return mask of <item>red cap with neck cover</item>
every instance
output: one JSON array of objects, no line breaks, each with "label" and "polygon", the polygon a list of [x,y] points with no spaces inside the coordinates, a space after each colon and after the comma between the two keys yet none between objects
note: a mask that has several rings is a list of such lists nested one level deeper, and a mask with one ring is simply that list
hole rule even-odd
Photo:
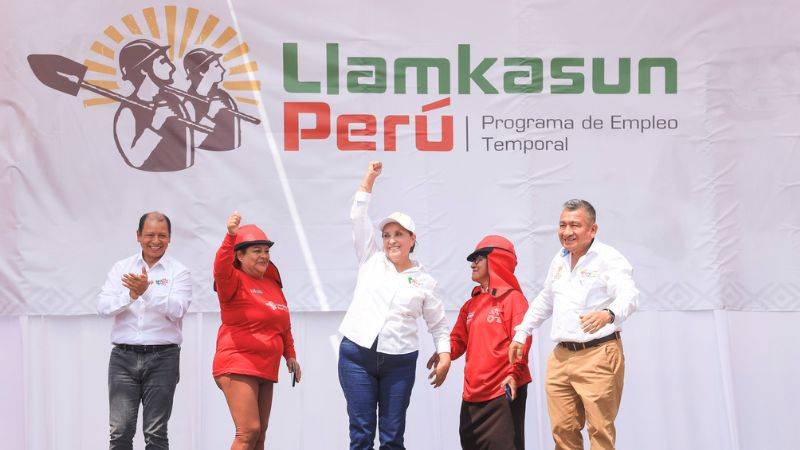
[{"label": "red cap with neck cover", "polygon": [[[497,235],[490,235],[485,237],[479,242],[474,251],[466,258],[470,261],[474,260],[478,255],[486,255],[489,275],[489,288],[488,292],[494,297],[499,297],[511,290],[521,291],[520,285],[514,274],[514,271],[517,264],[517,258],[513,244],[507,238]],[[481,286],[476,286],[472,293],[472,296],[478,295],[481,291]]]}]

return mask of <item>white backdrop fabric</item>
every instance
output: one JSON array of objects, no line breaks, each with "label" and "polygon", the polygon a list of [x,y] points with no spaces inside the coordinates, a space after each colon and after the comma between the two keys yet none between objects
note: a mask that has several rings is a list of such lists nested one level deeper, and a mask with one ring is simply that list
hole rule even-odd
[{"label": "white backdrop fabric", "polygon": [[[617,422],[618,450],[786,450],[796,448],[796,406],[799,402],[800,350],[794,343],[800,342],[799,313],[713,312],[653,312],[636,313],[623,331],[626,371],[623,399]],[[0,440],[4,449],[54,450],[99,450],[107,447],[108,422],[107,367],[110,345],[107,340],[111,321],[95,317],[24,316],[0,318],[0,334],[4,367],[0,374]],[[305,312],[293,314],[295,337],[305,380],[293,389],[282,366],[267,434],[267,448],[279,450],[339,450],[347,448],[347,414],[337,377],[336,330],[342,313]],[[188,315],[184,323],[185,338],[181,358],[181,375],[170,425],[171,448],[178,450],[217,450],[230,447],[234,429],[223,397],[210,375],[219,314],[208,313]],[[423,361],[434,350],[430,337],[425,336],[408,417],[406,441],[409,450],[458,450],[458,419],[463,378],[463,358],[454,362],[444,386],[435,391],[425,383]],[[548,320],[535,338],[531,356],[533,381],[528,394],[526,422],[526,449],[553,449],[542,383],[546,358],[551,350]],[[140,423],[135,448],[144,449]]]},{"label": "white backdrop fabric", "polygon": [[[351,197],[369,160],[385,162],[371,211],[375,220],[397,209],[407,212],[418,222],[419,258],[440,283],[451,320],[469,292],[465,257],[484,234],[504,234],[515,243],[519,257],[518,275],[526,296],[533,299],[557,248],[554,230],[563,200],[584,197],[597,206],[601,238],[630,259],[641,294],[640,311],[625,325],[626,383],[618,424],[620,450],[782,450],[796,447],[795,422],[800,374],[800,258],[800,100],[800,10],[794,1],[701,0],[588,2],[537,0],[402,2],[335,2],[258,0],[174,2],[2,1],[0,98],[0,339],[5,370],[0,371],[0,447],[6,449],[99,449],[107,447],[107,367],[111,321],[94,316],[96,295],[112,263],[135,252],[135,220],[146,210],[161,209],[174,220],[170,254],[191,268],[195,298],[185,322],[181,378],[170,428],[173,449],[219,449],[229,446],[233,429],[223,398],[209,374],[220,315],[211,287],[211,263],[231,210],[264,228],[276,243],[272,255],[282,274],[305,379],[298,388],[278,383],[267,447],[281,450],[346,448],[346,413],[336,374],[337,327],[351,297],[357,271],[347,216]],[[232,151],[215,152],[193,147],[194,164],[181,171],[152,172],[129,166],[118,152],[113,125],[118,104],[81,89],[76,98],[42,85],[25,59],[32,54],[59,54],[89,67],[84,80],[126,96],[133,91],[118,69],[119,50],[138,37],[171,46],[175,88],[189,88],[180,57],[201,46],[223,54],[224,83],[242,111],[259,119],[260,125],[241,122],[241,140]],[[422,365],[433,346],[424,338],[406,437],[409,449],[458,449],[457,429],[463,362],[457,361],[445,386],[435,392],[425,384]],[[529,393],[526,435],[529,448],[552,448],[543,389],[543,364],[550,349],[548,322],[537,334],[531,358],[535,380]],[[312,102],[330,107],[330,133],[320,140],[301,135],[297,151],[290,149],[291,131],[285,110],[294,102]],[[355,113],[376,118],[375,136],[351,136],[353,141],[375,141],[375,151],[341,150],[337,122]],[[505,72],[526,70],[506,58],[528,58],[529,68],[542,63],[541,90],[536,75],[513,78],[542,92],[508,93]],[[676,120],[675,129],[651,130],[610,129],[612,116]],[[638,67],[646,57],[675,60],[675,93],[665,69],[653,69],[650,93],[643,93]],[[297,43],[299,81],[320,82],[319,92],[288,92],[286,49]],[[623,57],[631,60],[629,93],[595,93],[593,61],[605,62],[605,84],[614,85],[627,74]],[[406,93],[399,93],[398,58],[438,58],[425,83],[414,68],[406,72]],[[386,61],[385,93],[349,92],[348,76],[377,86],[381,71],[363,65],[365,56]],[[467,75],[488,58],[497,58],[485,72],[486,83],[500,90],[495,95],[468,76],[464,88],[459,44],[470,45]],[[503,119],[574,119],[575,129],[507,127]],[[446,151],[419,150],[418,116],[430,117],[430,140],[453,140]],[[583,58],[563,72],[583,74],[582,93],[555,93],[570,82],[554,68],[564,58]],[[495,150],[493,144],[560,141],[566,150]],[[386,150],[386,116],[408,116],[410,124],[397,127],[397,150]],[[309,114],[299,116],[298,127],[308,130],[322,124]],[[583,129],[583,118],[603,119],[604,129]],[[441,125],[451,116],[452,131]]]},{"label": "white backdrop fabric", "polygon": [[[534,296],[556,247],[555,228],[562,201],[578,196],[593,201],[599,212],[600,238],[618,248],[633,263],[644,310],[800,310],[800,209],[800,173],[799,140],[800,37],[793,26],[800,13],[793,0],[774,1],[766,8],[748,1],[706,0],[583,2],[521,1],[354,2],[202,1],[188,4],[144,1],[72,2],[36,1],[4,2],[3,57],[0,80],[0,198],[3,202],[0,277],[0,314],[75,314],[93,313],[97,290],[112,262],[130,254],[135,222],[142,212],[159,208],[174,219],[172,255],[190,266],[195,282],[194,312],[212,312],[219,308],[210,287],[212,257],[223,236],[225,219],[234,208],[265,229],[276,244],[273,256],[282,274],[293,311],[346,310],[354,283],[355,265],[346,213],[367,161],[381,159],[387,165],[375,191],[374,220],[395,210],[407,211],[418,223],[419,257],[439,281],[451,310],[464,301],[464,257],[486,233],[506,234],[516,245],[520,261],[518,274],[527,295]],[[181,171],[151,172],[128,166],[116,149],[113,122],[118,105],[84,89],[75,98],[40,84],[25,59],[32,54],[59,54],[88,66],[85,80],[126,95],[134,90],[117,69],[122,46],[141,37],[170,47],[175,88],[189,89],[181,56],[198,47],[221,53],[226,73],[222,86],[238,99],[239,109],[262,120],[260,125],[241,122],[241,144],[231,151],[194,150],[194,165]],[[332,131],[325,140],[300,136],[299,151],[289,150],[285,110],[293,101],[328,104]],[[353,141],[375,141],[376,151],[339,150],[337,122],[352,114],[375,116],[375,137],[351,136]],[[483,122],[531,118],[574,119],[575,129],[508,129]],[[652,130],[610,129],[612,117],[674,119],[676,129]],[[496,151],[492,145],[508,140],[569,142],[566,151]],[[451,150],[418,151],[417,116],[430,117],[430,140],[453,138]],[[653,69],[650,93],[644,93],[639,68],[646,57],[674,60],[674,78],[662,68]],[[392,114],[407,117],[411,124],[397,127],[397,150],[386,151],[384,118]],[[297,44],[297,81],[320,84],[316,92],[291,92],[291,59],[284,50]],[[377,86],[380,73],[387,77],[381,93],[349,92],[348,77]],[[399,58],[426,58],[439,69],[398,71]],[[629,93],[596,93],[595,81],[615,84],[630,74]],[[563,58],[582,58],[582,63],[563,68],[583,81],[565,80],[556,67]],[[508,93],[508,71],[525,72],[510,80],[542,92]],[[605,121],[604,129],[583,130],[581,124],[588,115]],[[319,124],[308,114],[300,115],[299,126],[307,131]],[[450,105],[423,113],[423,106],[449,99]],[[605,75],[599,79],[593,68],[596,59],[604,63]],[[554,93],[566,84],[583,93]],[[441,125],[445,117],[453,118],[451,134]],[[469,44],[469,62],[458,49]],[[512,59],[530,57],[527,67]]]}]

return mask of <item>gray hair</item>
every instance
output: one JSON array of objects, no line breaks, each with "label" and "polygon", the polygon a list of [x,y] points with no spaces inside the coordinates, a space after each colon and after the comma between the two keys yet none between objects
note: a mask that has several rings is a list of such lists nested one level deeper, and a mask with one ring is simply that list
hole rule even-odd
[{"label": "gray hair", "polygon": [[594,207],[588,201],[581,199],[570,199],[563,204],[563,209],[571,211],[575,211],[579,209],[584,209],[588,216],[590,223],[596,223],[596,212]]}]

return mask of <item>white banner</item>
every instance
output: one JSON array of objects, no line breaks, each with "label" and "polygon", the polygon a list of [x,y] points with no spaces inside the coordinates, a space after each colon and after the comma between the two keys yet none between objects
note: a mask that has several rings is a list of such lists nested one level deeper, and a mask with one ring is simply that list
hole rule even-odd
[{"label": "white banner", "polygon": [[485,234],[502,234],[514,241],[519,257],[518,276],[529,299],[534,298],[557,249],[556,226],[563,200],[587,198],[598,210],[599,238],[620,250],[631,262],[642,293],[641,308],[663,310],[711,309],[800,310],[800,138],[800,38],[794,29],[797,6],[786,0],[763,6],[717,0],[658,2],[364,2],[259,1],[145,2],[62,2],[33,0],[6,4],[0,95],[0,194],[4,232],[0,240],[0,314],[84,314],[94,312],[94,299],[112,262],[136,252],[136,220],[145,211],[160,209],[172,219],[173,233],[169,253],[190,267],[195,283],[194,311],[218,310],[211,286],[211,263],[231,211],[240,210],[245,222],[259,224],[276,243],[272,251],[292,310],[346,310],[355,284],[356,266],[348,217],[350,203],[368,161],[381,160],[386,168],[376,187],[371,213],[375,221],[397,209],[412,215],[418,225],[418,258],[439,281],[449,309],[459,308],[471,289],[466,256]]}]

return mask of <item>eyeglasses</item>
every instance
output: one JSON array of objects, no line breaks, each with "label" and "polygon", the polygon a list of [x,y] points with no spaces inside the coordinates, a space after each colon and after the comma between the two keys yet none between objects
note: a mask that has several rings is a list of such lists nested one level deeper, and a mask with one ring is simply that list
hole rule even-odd
[{"label": "eyeglasses", "polygon": [[470,264],[477,264],[487,259],[487,257],[486,255],[482,255],[478,254],[480,255],[475,255]]}]

